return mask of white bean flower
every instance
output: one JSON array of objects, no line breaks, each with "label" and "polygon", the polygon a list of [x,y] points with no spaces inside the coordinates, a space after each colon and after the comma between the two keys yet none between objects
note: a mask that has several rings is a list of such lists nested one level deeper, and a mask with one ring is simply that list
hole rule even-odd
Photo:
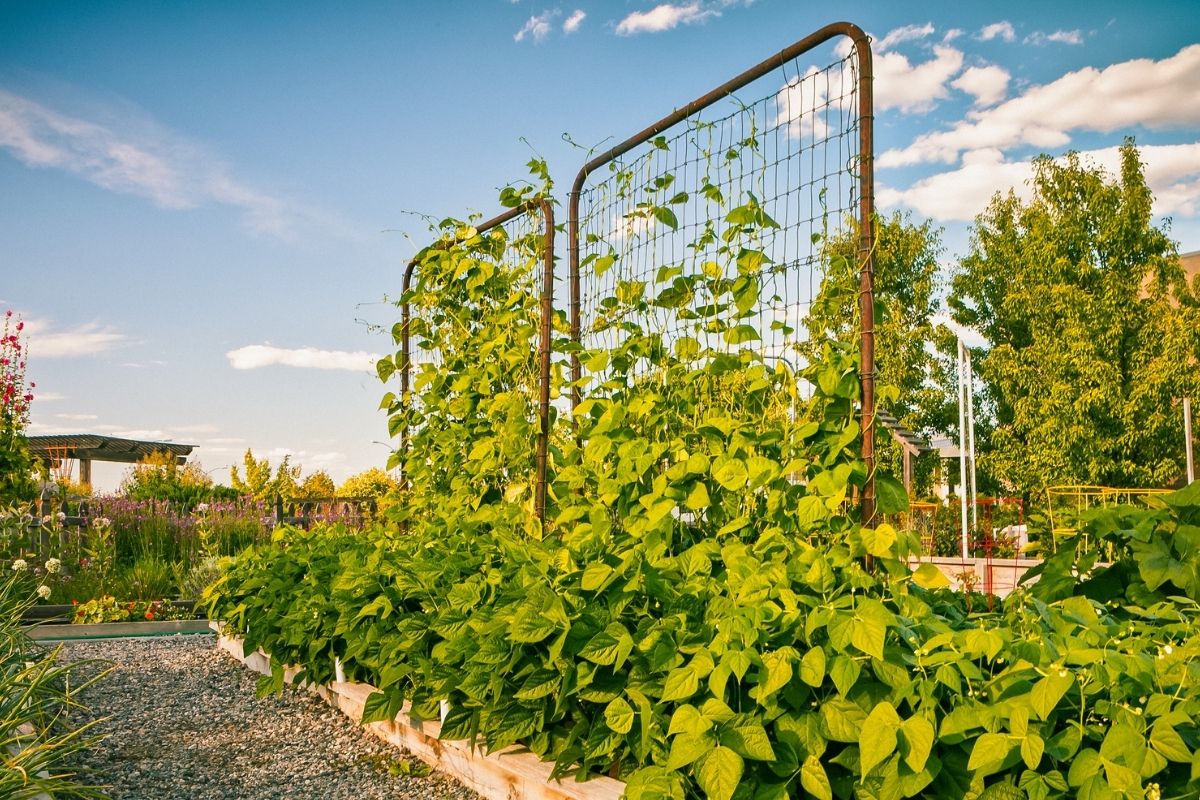
[{"label": "white bean flower", "polygon": [[60,511],[56,513],[56,518],[59,523],[64,523],[67,517],[66,512]]},{"label": "white bean flower", "polygon": [[111,524],[111,520],[105,517],[97,517],[92,520],[93,527],[100,528],[108,528]]},{"label": "white bean flower", "polygon": [[47,573],[54,574],[61,571],[61,561],[56,558],[50,558],[45,563],[45,568]]},{"label": "white bean flower", "polygon": [[38,596],[42,599],[46,599],[50,597],[52,589],[47,585],[43,584],[38,587],[36,591]]},{"label": "white bean flower", "polygon": [[12,569],[15,571],[24,571],[28,569],[28,563],[23,559],[15,559],[12,564]]}]

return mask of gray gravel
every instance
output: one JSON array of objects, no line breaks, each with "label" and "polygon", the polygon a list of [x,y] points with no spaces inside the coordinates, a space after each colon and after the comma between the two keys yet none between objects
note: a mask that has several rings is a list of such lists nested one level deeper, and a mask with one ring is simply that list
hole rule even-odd
[{"label": "gray gravel", "polygon": [[440,772],[419,776],[426,768],[418,759],[371,736],[309,692],[295,691],[263,699],[255,698],[255,675],[215,647],[214,636],[193,635],[161,638],[66,642],[59,660],[104,659],[115,663],[115,671],[82,695],[90,717],[110,717],[96,729],[107,737],[84,757],[81,767],[92,770],[93,779],[108,786],[113,800],[370,800],[424,798],[436,800],[477,800],[477,795]]}]

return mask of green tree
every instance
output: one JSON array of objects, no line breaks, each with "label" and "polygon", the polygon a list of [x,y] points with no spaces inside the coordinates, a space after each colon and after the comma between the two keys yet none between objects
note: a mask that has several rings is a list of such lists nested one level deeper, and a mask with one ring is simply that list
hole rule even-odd
[{"label": "green tree", "polygon": [[298,488],[296,496],[300,498],[328,498],[336,495],[336,488],[332,479],[325,470],[317,470],[306,477]]},{"label": "green tree", "polygon": [[394,492],[398,487],[398,482],[387,472],[377,467],[373,467],[364,471],[348,477],[337,490],[337,495],[347,497],[370,497],[379,500]]},{"label": "green tree", "polygon": [[127,472],[121,484],[121,493],[134,500],[169,500],[191,506],[211,498],[213,491],[213,482],[197,461],[180,465],[175,455],[167,451],[156,451],[144,457]]},{"label": "green tree", "polygon": [[249,448],[243,458],[245,473],[244,479],[236,465],[231,467],[230,477],[232,489],[259,500],[272,500],[276,495],[289,500],[297,495],[302,467],[290,465],[290,456],[286,455],[273,473],[268,458],[256,459]]},{"label": "green tree", "polygon": [[1059,162],[1045,155],[1035,160],[1031,199],[1024,203],[1012,192],[996,196],[976,221],[970,250],[953,279],[950,302],[956,322],[975,327],[991,345],[972,354],[977,375],[987,386],[995,432],[978,443],[979,466],[1012,490],[1028,495],[1054,484],[1098,484],[1124,487],[1165,485],[1177,481],[1183,470],[1182,420],[1175,398],[1196,393],[1196,356],[1200,339],[1195,294],[1186,284],[1175,244],[1152,220],[1152,199],[1135,144],[1127,139],[1121,149],[1120,175],[1114,177],[1072,153]]},{"label": "green tree", "polygon": [[[934,336],[933,318],[937,310],[938,258],[942,252],[941,231],[927,221],[917,224],[899,212],[876,219],[874,264],[875,308],[875,353],[879,408],[895,416],[902,425],[916,432],[931,434],[947,430],[951,415],[937,375],[939,366],[931,347]],[[826,257],[828,271],[806,321],[809,337],[802,350],[810,360],[819,358],[823,344],[830,339],[857,342],[859,289],[858,248],[859,226],[853,221],[847,231],[829,241]],[[879,467],[895,476],[902,473],[902,452],[889,434],[880,429],[875,437]],[[934,463],[930,458],[918,463],[918,487],[927,482]]]}]

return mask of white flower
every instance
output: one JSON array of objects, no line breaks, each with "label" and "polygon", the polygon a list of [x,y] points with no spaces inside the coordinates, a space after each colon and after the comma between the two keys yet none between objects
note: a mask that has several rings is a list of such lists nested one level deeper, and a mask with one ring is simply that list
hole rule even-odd
[{"label": "white flower", "polygon": [[1169,655],[1173,652],[1173,647],[1169,644],[1163,646],[1163,650],[1164,654]]},{"label": "white flower", "polygon": [[65,512],[59,511],[56,515],[57,521],[60,523],[65,522],[67,516]]},{"label": "white flower", "polygon": [[42,599],[46,599],[50,597],[52,589],[47,585],[43,584],[38,587],[36,591],[38,596]]},{"label": "white flower", "polygon": [[209,504],[201,502],[195,508],[195,513],[206,513],[209,509]]},{"label": "white flower", "polygon": [[97,517],[92,520],[92,526],[96,528],[108,528],[111,524],[111,520],[105,517]]},{"label": "white flower", "polygon": [[15,559],[12,564],[12,569],[15,571],[24,571],[29,568],[27,562],[23,559]]},{"label": "white flower", "polygon": [[45,562],[45,568],[47,572],[51,574],[58,573],[61,569],[61,561],[56,558],[51,558]]},{"label": "white flower", "polygon": [[50,525],[53,521],[52,515],[46,514],[41,519],[41,523],[45,525]]}]

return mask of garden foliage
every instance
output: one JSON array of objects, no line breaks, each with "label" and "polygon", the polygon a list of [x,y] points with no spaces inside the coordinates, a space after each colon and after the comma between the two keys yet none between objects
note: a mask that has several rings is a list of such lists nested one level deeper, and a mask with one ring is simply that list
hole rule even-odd
[{"label": "garden foliage", "polygon": [[[491,751],[518,742],[577,778],[606,773],[626,780],[629,798],[1098,798],[1185,797],[1200,791],[1196,601],[1174,577],[1134,596],[1088,593],[1096,574],[1069,552],[1033,586],[988,609],[970,607],[931,565],[909,571],[915,537],[886,525],[862,526],[852,500],[868,476],[859,458],[858,363],[854,350],[832,339],[805,368],[766,358],[752,346],[761,271],[773,268],[754,242],[771,220],[752,198],[727,210],[712,262],[660,271],[656,285],[619,282],[594,324],[620,331],[610,347],[583,350],[584,399],[570,421],[553,429],[550,502],[544,531],[532,515],[536,312],[532,254],[504,237],[452,223],[438,245],[422,252],[410,301],[424,307],[420,335],[441,366],[421,365],[418,403],[387,395],[393,433],[407,430],[405,535],[391,529],[276,530],[271,545],[246,550],[205,596],[210,611],[277,665],[263,689],[282,687],[282,664],[299,664],[310,681],[331,681],[336,657],[350,679],[374,684],[364,718],[389,719],[408,701],[416,714],[434,718],[445,700],[444,738],[474,738]],[[1164,537],[1194,524],[1186,493],[1137,533],[1113,542],[1127,571],[1151,556],[1182,582],[1195,551],[1186,541],[1162,550]],[[883,512],[901,510],[907,500],[896,482],[880,474],[877,491]],[[638,323],[648,310],[678,317],[671,340]],[[400,366],[393,357],[379,366],[385,380]],[[659,225],[674,217],[648,211]]]},{"label": "garden foliage", "polygon": [[92,746],[98,739],[89,730],[93,723],[77,728],[68,724],[69,711],[78,708],[78,695],[103,674],[88,677],[80,673],[96,672],[92,663],[78,662],[64,666],[57,664],[57,650],[44,650],[29,639],[21,626],[21,615],[35,599],[16,575],[0,577],[0,797],[16,800],[35,800],[39,798],[104,798],[106,794],[70,769],[70,763],[80,750]]}]

